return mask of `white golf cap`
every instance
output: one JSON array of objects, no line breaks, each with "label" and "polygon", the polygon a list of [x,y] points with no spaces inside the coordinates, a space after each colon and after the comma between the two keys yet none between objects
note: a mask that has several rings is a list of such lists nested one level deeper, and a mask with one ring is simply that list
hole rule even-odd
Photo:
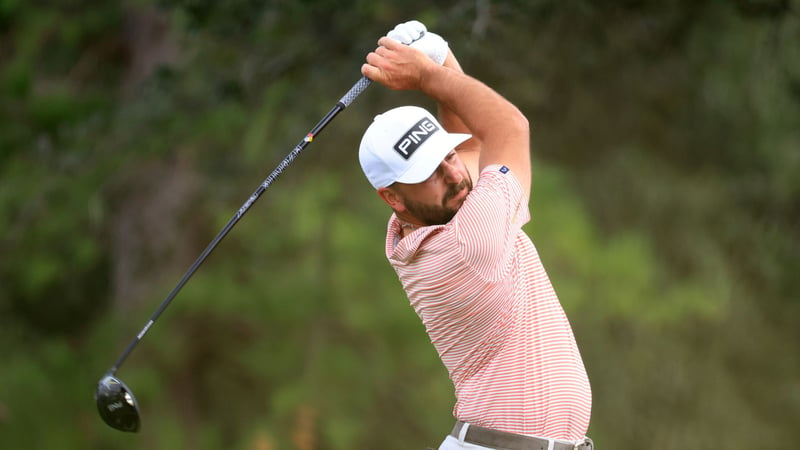
[{"label": "white golf cap", "polygon": [[359,150],[359,159],[363,171],[370,183],[377,189],[398,182],[410,184],[419,183],[430,177],[448,153],[458,145],[470,138],[471,134],[448,133],[439,123],[433,115],[423,108],[412,106],[402,106],[390,110],[377,116],[362,137]]}]

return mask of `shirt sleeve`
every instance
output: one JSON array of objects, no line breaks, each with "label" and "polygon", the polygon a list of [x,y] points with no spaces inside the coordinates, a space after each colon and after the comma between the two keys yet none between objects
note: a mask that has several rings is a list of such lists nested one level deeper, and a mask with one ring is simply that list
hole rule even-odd
[{"label": "shirt sleeve", "polygon": [[514,252],[514,243],[523,225],[531,219],[528,207],[528,200],[515,176],[506,166],[493,165],[484,168],[476,184],[452,222],[455,229],[456,238],[465,259],[477,272],[487,279],[498,279],[511,270]]}]

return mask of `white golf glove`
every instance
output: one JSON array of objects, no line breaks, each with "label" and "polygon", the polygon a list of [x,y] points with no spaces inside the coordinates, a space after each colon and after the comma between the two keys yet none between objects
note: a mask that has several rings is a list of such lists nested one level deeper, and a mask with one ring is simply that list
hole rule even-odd
[{"label": "white golf glove", "polygon": [[421,51],[439,65],[443,64],[447,56],[449,48],[447,42],[440,36],[434,33],[427,31],[425,25],[418,21],[414,20],[399,24],[393,29],[387,33],[387,37],[404,44],[408,45]]}]

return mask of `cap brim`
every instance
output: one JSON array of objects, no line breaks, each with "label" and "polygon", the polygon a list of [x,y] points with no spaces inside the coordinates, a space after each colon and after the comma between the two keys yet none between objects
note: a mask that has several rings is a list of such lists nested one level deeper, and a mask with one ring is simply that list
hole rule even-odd
[{"label": "cap brim", "polygon": [[410,184],[414,184],[422,182],[429,178],[451,150],[472,137],[472,134],[454,133],[438,133],[426,142],[423,148],[420,148],[414,156],[414,164],[409,167],[407,171],[398,177],[396,181],[401,183]]}]

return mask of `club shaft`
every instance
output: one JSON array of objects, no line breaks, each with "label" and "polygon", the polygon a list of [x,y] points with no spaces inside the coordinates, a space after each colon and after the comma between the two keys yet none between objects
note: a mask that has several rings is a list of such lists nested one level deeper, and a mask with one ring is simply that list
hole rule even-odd
[{"label": "club shaft", "polygon": [[116,372],[155,322],[210,254],[256,201],[275,180],[319,134],[336,116],[340,112],[350,105],[360,93],[372,83],[368,78],[362,77],[311,130],[269,175],[234,215],[194,262],[173,289],[162,302],[141,330],[128,346],[108,372],[111,376]]}]

